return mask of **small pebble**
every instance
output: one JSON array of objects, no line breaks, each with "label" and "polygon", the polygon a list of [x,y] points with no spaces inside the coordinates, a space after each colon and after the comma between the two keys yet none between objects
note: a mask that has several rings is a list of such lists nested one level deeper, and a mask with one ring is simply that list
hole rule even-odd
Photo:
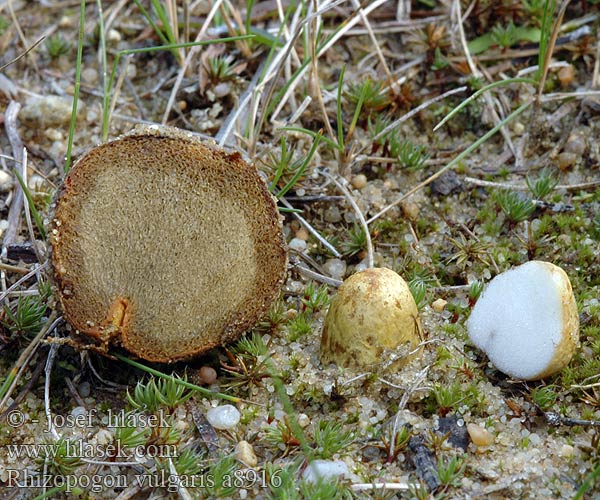
[{"label": "small pebble", "polygon": [[177,420],[173,427],[182,433],[189,429],[190,425],[186,420]]},{"label": "small pebble", "polygon": [[130,78],[130,79],[134,79],[137,75],[137,70],[135,65],[134,64],[130,64],[126,66],[126,76]]},{"label": "small pebble", "polygon": [[347,266],[345,261],[335,258],[333,258],[326,261],[323,266],[323,271],[330,276],[336,279],[342,280],[346,272]]},{"label": "small pebble", "polygon": [[456,172],[453,170],[448,170],[437,179],[432,182],[430,187],[432,194],[435,194],[445,196],[453,192],[460,190],[463,186],[463,182]]},{"label": "small pebble", "polygon": [[231,87],[229,83],[225,82],[220,82],[222,83],[219,83],[212,89],[216,97],[219,98],[225,97],[231,93]]},{"label": "small pebble", "polygon": [[53,141],[63,141],[64,137],[62,131],[58,129],[54,128],[49,128],[44,131],[44,135],[49,139]]},{"label": "small pebble", "polygon": [[241,416],[240,412],[233,405],[222,405],[211,409],[207,412],[206,417],[209,423],[216,429],[226,430],[234,428],[239,423]]},{"label": "small pebble", "polygon": [[79,383],[78,390],[79,393],[82,398],[86,398],[90,396],[91,391],[91,387],[89,382],[85,381],[80,384]]},{"label": "small pebble", "polygon": [[581,156],[584,154],[586,146],[585,140],[583,136],[578,134],[570,134],[570,135],[563,149],[564,152],[574,153],[575,154]]},{"label": "small pebble", "polygon": [[217,373],[215,369],[209,366],[202,366],[199,370],[199,377],[201,381],[204,385],[210,385],[214,383],[217,379]]},{"label": "small pebble", "polygon": [[295,238],[297,238],[306,241],[308,240],[309,235],[308,231],[304,228],[302,226],[295,234]]},{"label": "small pebble", "polygon": [[431,305],[433,309],[437,312],[442,312],[445,308],[447,304],[447,301],[441,298],[437,298]]},{"label": "small pebble", "polygon": [[400,189],[399,185],[396,179],[392,178],[388,178],[383,182],[384,187],[390,190],[396,190]]},{"label": "small pebble", "polygon": [[309,418],[307,414],[302,413],[300,415],[299,413],[297,420],[298,420],[298,424],[303,428],[306,428],[310,423],[310,416]]},{"label": "small pebble", "polygon": [[349,475],[349,471],[345,462],[328,460],[313,460],[306,468],[302,476],[307,483],[316,483],[320,478],[325,479],[341,478],[344,476]]},{"label": "small pebble", "polygon": [[[52,95],[28,98],[20,114],[20,118],[27,122],[37,124],[43,127],[66,125],[70,124],[72,109],[72,98]],[[79,111],[83,109],[82,102],[80,101]]]},{"label": "small pebble", "polygon": [[558,455],[564,458],[569,458],[573,456],[575,451],[573,446],[566,444],[564,444],[561,448]]},{"label": "small pebble", "polygon": [[301,253],[305,251],[307,247],[307,245],[306,241],[298,238],[293,238],[288,245],[290,250],[294,250]]},{"label": "small pebble", "polygon": [[340,222],[342,220],[342,216],[338,207],[334,206],[331,206],[326,209],[324,213],[324,217],[325,221],[329,222],[334,223]]},{"label": "small pebble", "polygon": [[472,441],[475,445],[480,446],[488,446],[492,444],[494,440],[494,436],[490,432],[476,424],[470,422],[467,426],[467,430]]},{"label": "small pebble", "polygon": [[98,80],[98,73],[96,69],[94,68],[84,68],[81,73],[81,77],[83,81],[89,84],[93,84],[97,82]]},{"label": "small pebble", "polygon": [[568,169],[574,165],[577,159],[578,155],[574,153],[568,152],[563,152],[558,155],[558,165],[560,169],[564,171]]},{"label": "small pebble", "polygon": [[410,201],[406,201],[401,203],[402,212],[405,217],[412,221],[416,221],[419,215],[420,211],[419,206],[415,203]]},{"label": "small pebble", "polygon": [[258,464],[258,460],[251,444],[244,440],[241,440],[236,446],[234,452],[234,457],[239,461],[245,465],[249,467],[254,467]]},{"label": "small pebble", "polygon": [[7,172],[3,170],[0,170],[0,192],[5,192],[11,190],[14,185],[14,181],[11,175]]},{"label": "small pebble", "polygon": [[297,317],[298,313],[299,312],[295,309],[291,308],[287,310],[286,310],[284,314],[284,319],[287,321],[291,320]]},{"label": "small pebble", "polygon": [[567,65],[569,66],[561,67],[558,72],[558,78],[562,87],[565,88],[569,86],[573,82],[574,78],[574,68],[571,64]]},{"label": "small pebble", "polygon": [[74,17],[69,15],[61,17],[58,23],[58,26],[62,28],[67,28],[75,26],[73,22],[74,18]]},{"label": "small pebble", "polygon": [[40,191],[44,185],[45,181],[42,177],[36,174],[32,174],[29,178],[27,183],[30,190],[33,191]]},{"label": "small pebble", "polygon": [[355,267],[354,271],[357,272],[359,272],[365,270],[369,268],[369,265],[368,258],[365,258],[359,262]]},{"label": "small pebble", "polygon": [[88,413],[85,407],[81,406],[77,406],[71,410],[71,416],[75,417],[76,418],[81,418],[81,416],[87,416]]},{"label": "small pebble", "polygon": [[355,176],[354,176],[351,181],[352,186],[357,189],[361,189],[365,187],[367,184],[367,179],[365,175],[363,174],[359,174]]},{"label": "small pebble", "polygon": [[121,41],[122,40],[122,36],[119,31],[110,28],[106,34],[106,42],[115,44]]},{"label": "small pebble", "polygon": [[364,462],[370,462],[379,461],[383,457],[384,453],[382,449],[374,446],[366,446],[362,451],[362,458]]},{"label": "small pebble", "polygon": [[537,434],[536,433],[532,433],[529,437],[531,445],[535,446],[539,446],[540,445],[542,441],[541,437]]},{"label": "small pebble", "polygon": [[525,130],[525,126],[522,122],[518,121],[516,121],[513,126],[512,128],[516,135],[520,135],[519,136],[523,134]]},{"label": "small pebble", "polygon": [[295,293],[303,291],[305,287],[305,285],[302,281],[294,280],[292,281],[288,281],[285,285],[284,290],[290,293]]},{"label": "small pebble", "polygon": [[96,437],[96,443],[103,446],[107,445],[112,442],[113,438],[113,435],[109,430],[105,429],[100,429],[96,434],[95,439]]}]

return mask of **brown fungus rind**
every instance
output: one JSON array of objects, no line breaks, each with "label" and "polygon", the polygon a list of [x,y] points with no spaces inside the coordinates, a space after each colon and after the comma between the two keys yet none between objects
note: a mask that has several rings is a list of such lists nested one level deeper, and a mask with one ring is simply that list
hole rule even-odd
[{"label": "brown fungus rind", "polygon": [[255,168],[243,161],[239,153],[230,154],[176,129],[151,127],[135,130],[130,134],[95,148],[79,159],[67,176],[57,199],[51,235],[52,260],[58,293],[65,317],[74,329],[104,344],[115,343],[148,361],[167,362],[189,358],[236,339],[260,319],[280,293],[287,267],[287,252],[276,202]]}]

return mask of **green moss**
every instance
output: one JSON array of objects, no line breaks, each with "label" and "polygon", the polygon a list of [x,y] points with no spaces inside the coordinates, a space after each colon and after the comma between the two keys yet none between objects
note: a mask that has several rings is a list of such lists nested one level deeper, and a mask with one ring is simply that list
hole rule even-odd
[{"label": "green moss", "polygon": [[309,317],[306,313],[299,313],[296,317],[292,319],[287,323],[288,337],[289,341],[293,342],[297,341],[306,335],[312,332],[312,322]]},{"label": "green moss", "polygon": [[451,352],[443,345],[439,345],[436,350],[437,356],[437,362],[453,359],[453,356]]},{"label": "green moss", "polygon": [[559,234],[568,234],[574,231],[576,231],[584,227],[583,220],[581,217],[572,213],[562,213],[555,216],[553,220],[557,229]]},{"label": "green moss", "polygon": [[244,409],[241,416],[240,421],[242,425],[246,425],[253,421],[260,413],[260,408],[256,406],[250,405]]},{"label": "green moss", "polygon": [[554,235],[553,228],[553,218],[549,214],[545,214],[538,219],[539,223],[534,233],[534,237],[538,238],[545,235]]},{"label": "green moss", "polygon": [[457,381],[450,383],[436,383],[426,401],[427,409],[430,413],[436,412],[442,416],[451,411],[457,411],[460,407],[465,406],[472,412],[476,411],[480,404],[482,397],[478,387],[475,383],[462,384]]},{"label": "green moss", "polygon": [[467,335],[464,326],[458,323],[448,323],[443,325],[442,326],[442,330],[448,337],[457,339],[466,340]]},{"label": "green moss", "polygon": [[591,377],[596,376],[600,373],[600,359],[597,358],[593,359],[583,359],[576,357],[569,366],[568,366],[561,372],[560,379],[561,384],[565,387],[570,387],[571,385],[580,384],[586,379]]}]

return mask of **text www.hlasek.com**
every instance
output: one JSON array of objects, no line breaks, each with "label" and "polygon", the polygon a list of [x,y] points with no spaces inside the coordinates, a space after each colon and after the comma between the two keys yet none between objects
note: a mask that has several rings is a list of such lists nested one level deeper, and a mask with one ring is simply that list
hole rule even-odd
[{"label": "text www.hlasek.com", "polygon": [[91,443],[81,440],[65,440],[61,442],[32,444],[6,444],[8,456],[13,459],[23,459],[54,458],[58,456],[70,458],[105,460],[126,459],[133,459],[147,457],[174,458],[178,457],[176,445],[152,445],[148,444],[125,448],[111,444],[104,445]]}]

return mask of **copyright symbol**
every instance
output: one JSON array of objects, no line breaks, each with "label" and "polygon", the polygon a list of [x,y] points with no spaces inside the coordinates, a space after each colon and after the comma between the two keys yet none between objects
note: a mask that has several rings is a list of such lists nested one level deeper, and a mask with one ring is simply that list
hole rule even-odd
[{"label": "copyright symbol", "polygon": [[7,414],[7,421],[8,425],[14,428],[20,427],[24,422],[24,416],[22,412],[18,410],[13,410]]}]

